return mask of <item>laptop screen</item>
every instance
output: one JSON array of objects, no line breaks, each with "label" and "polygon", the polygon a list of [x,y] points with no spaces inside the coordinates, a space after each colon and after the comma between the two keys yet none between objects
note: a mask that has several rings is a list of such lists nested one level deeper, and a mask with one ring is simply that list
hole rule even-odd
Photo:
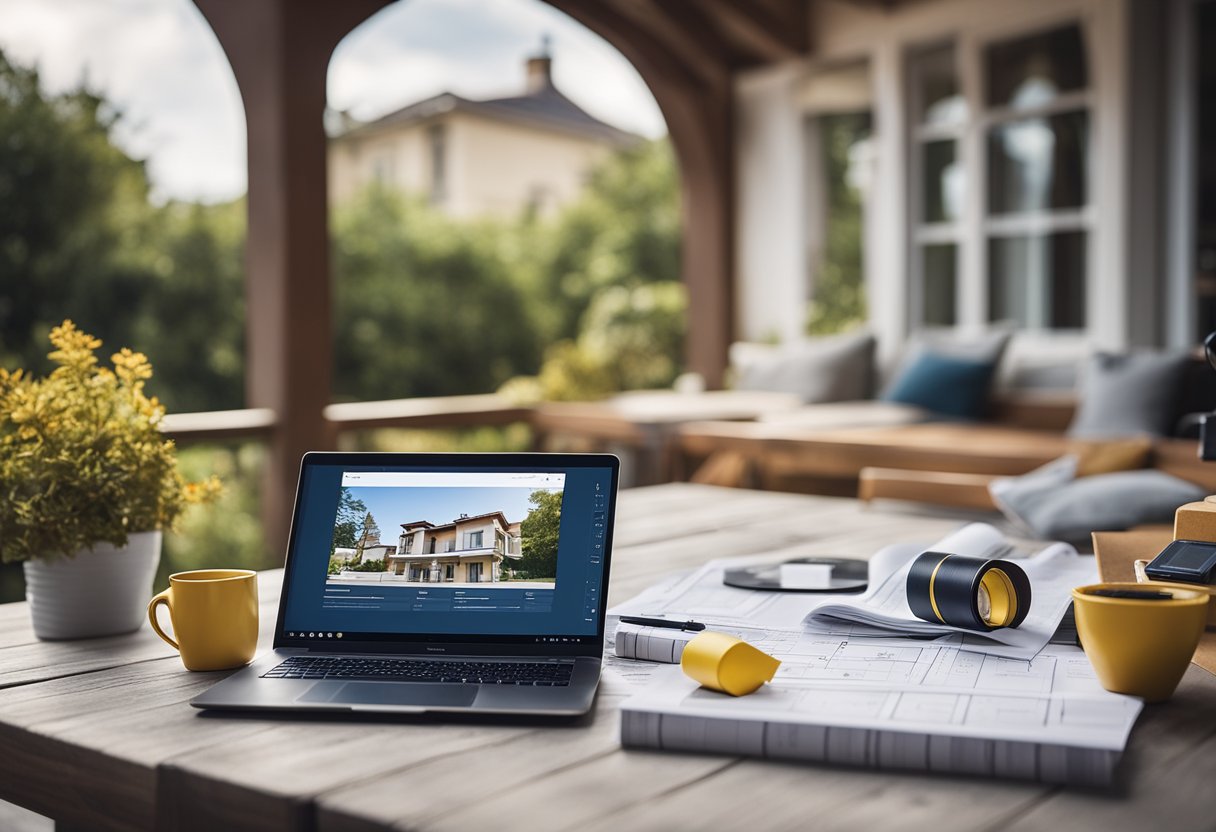
[{"label": "laptop screen", "polygon": [[309,454],[302,467],[279,630],[282,645],[314,646],[368,641],[598,643],[602,635],[603,607],[615,496],[616,458],[602,455],[507,455],[345,454]]}]

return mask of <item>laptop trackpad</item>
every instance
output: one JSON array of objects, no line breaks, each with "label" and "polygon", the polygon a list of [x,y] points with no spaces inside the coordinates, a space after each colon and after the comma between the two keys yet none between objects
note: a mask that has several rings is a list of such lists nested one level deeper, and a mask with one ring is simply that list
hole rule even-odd
[{"label": "laptop trackpad", "polygon": [[319,682],[302,695],[297,701],[301,703],[329,703],[349,705],[426,707],[461,707],[471,705],[476,697],[478,689],[477,685],[430,683],[353,682]]}]

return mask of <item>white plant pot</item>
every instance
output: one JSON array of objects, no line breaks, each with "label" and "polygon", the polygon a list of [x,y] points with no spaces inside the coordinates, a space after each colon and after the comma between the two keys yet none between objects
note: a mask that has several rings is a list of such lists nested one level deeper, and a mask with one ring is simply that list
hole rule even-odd
[{"label": "white plant pot", "polygon": [[66,639],[94,637],[132,632],[143,624],[161,551],[162,531],[149,531],[129,535],[128,544],[120,549],[103,542],[70,558],[62,557],[49,560],[34,559],[24,562],[24,573],[34,632],[40,639]]}]

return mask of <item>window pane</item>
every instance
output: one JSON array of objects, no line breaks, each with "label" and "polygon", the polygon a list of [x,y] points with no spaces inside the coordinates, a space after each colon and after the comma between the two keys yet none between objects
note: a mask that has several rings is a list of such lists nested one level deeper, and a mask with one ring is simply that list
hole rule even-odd
[{"label": "window pane", "polygon": [[995,214],[1083,207],[1087,200],[1087,167],[1088,115],[1087,111],[1076,111],[1043,118],[1028,119],[994,127],[989,135],[989,211]]},{"label": "window pane", "polygon": [[957,247],[954,243],[926,245],[922,247],[922,323],[927,326],[953,326],[956,322],[956,285]]},{"label": "window pane", "polygon": [[1022,237],[994,238],[989,241],[989,317],[991,321],[1014,321],[1024,328],[1039,329],[1079,329],[1085,327],[1086,232],[1075,231]]},{"label": "window pane", "polygon": [[913,56],[911,60],[911,71],[916,93],[917,109],[916,116],[921,123],[930,124],[957,123],[966,119],[966,103],[958,87],[953,46],[948,45],[927,50]]},{"label": "window pane", "polygon": [[986,50],[987,75],[988,81],[987,100],[988,106],[1021,108],[1038,106],[1064,93],[1084,89],[1087,85],[1086,61],[1081,31],[1076,24],[1049,32],[994,44]]},{"label": "window pane", "polygon": [[952,140],[928,141],[923,146],[924,194],[922,211],[923,221],[929,223],[957,220],[961,213],[964,190],[964,172],[956,157],[956,142]]}]

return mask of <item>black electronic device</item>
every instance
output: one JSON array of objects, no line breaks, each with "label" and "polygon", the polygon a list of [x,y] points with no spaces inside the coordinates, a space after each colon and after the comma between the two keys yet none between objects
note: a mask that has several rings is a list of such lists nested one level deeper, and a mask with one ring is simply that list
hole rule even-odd
[{"label": "black electronic device", "polygon": [[1182,540],[1175,540],[1159,553],[1145,568],[1146,575],[1153,580],[1205,584],[1216,583],[1216,543],[1200,541]]}]

